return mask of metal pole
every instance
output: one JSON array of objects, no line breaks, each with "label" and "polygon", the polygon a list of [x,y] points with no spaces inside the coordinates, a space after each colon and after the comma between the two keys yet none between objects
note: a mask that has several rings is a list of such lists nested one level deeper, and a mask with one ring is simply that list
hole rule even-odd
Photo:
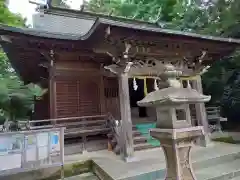
[{"label": "metal pole", "polygon": [[60,131],[60,151],[61,165],[61,179],[63,180],[64,178],[64,129],[66,128],[61,128]]}]

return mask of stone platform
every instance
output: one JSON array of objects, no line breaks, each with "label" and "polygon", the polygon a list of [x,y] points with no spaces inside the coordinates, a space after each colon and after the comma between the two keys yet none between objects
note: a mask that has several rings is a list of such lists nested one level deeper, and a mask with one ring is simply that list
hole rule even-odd
[{"label": "stone platform", "polygon": [[[106,156],[96,155],[91,157],[97,165],[98,165],[110,176],[115,180],[163,180],[165,176],[165,161],[163,152],[159,147],[154,149],[137,152],[135,153],[136,157],[136,161],[128,163],[123,162],[119,158],[112,156],[109,152],[104,155]],[[214,143],[213,145],[207,148],[199,147],[194,147],[192,152],[192,156],[193,167],[198,180],[222,180],[234,178],[240,179],[240,145],[235,145],[219,143]]]}]

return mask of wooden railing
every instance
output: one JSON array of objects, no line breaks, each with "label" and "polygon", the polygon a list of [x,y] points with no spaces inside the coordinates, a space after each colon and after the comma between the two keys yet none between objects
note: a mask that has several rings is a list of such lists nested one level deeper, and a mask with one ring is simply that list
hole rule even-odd
[{"label": "wooden railing", "polygon": [[120,136],[121,126],[120,121],[115,119],[111,114],[108,114],[109,120],[109,126],[111,129],[109,134],[108,135],[108,150],[115,152],[116,154],[120,154]]},{"label": "wooden railing", "polygon": [[38,120],[28,121],[24,122],[27,123],[28,130],[36,130],[47,129],[64,127],[66,128],[64,134],[65,139],[73,138],[77,138],[78,137],[82,138],[82,148],[85,152],[86,148],[87,137],[93,135],[99,135],[103,134],[106,135],[111,131],[111,127],[110,127],[108,122],[109,120],[109,116],[107,115],[97,115],[95,116],[86,116],[78,117],[58,118],[54,119]]},{"label": "wooden railing", "polygon": [[93,135],[108,131],[110,129],[107,125],[108,116],[106,115],[98,115],[94,116],[85,116],[79,117],[59,118],[54,119],[40,120],[28,121],[28,126],[29,130],[45,129],[54,128],[64,127],[66,128],[65,133],[65,137],[67,138],[76,136],[89,135]]}]

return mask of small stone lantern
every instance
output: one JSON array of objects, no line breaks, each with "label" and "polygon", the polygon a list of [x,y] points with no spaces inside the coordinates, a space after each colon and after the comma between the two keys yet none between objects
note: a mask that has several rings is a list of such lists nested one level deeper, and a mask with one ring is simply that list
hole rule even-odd
[{"label": "small stone lantern", "polygon": [[156,129],[150,130],[150,134],[161,142],[161,146],[165,154],[166,159],[167,171],[166,180],[196,180],[195,176],[193,172],[190,160],[190,151],[193,144],[196,139],[204,135],[203,128],[202,126],[192,127],[191,122],[191,117],[189,108],[189,104],[203,103],[209,101],[211,97],[207,96],[201,94],[195,90],[190,88],[174,87],[169,87],[164,89],[158,90],[148,94],[144,99],[138,102],[138,106],[151,107],[156,107],[157,115],[157,125]]}]

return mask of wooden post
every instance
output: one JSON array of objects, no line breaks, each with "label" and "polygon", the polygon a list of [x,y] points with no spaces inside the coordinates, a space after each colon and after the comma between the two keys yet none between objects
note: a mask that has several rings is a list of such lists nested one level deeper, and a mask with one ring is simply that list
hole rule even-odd
[{"label": "wooden post", "polygon": [[120,100],[121,120],[121,133],[120,138],[121,154],[124,159],[124,160],[128,161],[132,161],[132,160],[134,153],[133,142],[132,125],[131,114],[130,105],[129,92],[128,77],[127,73],[123,73],[119,75],[119,96]]},{"label": "wooden post", "polygon": [[[208,146],[210,142],[209,133],[209,126],[207,118],[205,104],[203,103],[199,103],[201,104],[195,104],[196,111],[196,115],[197,121],[199,126],[203,126],[205,134],[204,139],[201,139],[199,143],[198,141],[198,144],[204,146]],[[202,85],[201,76],[197,76],[197,77],[193,82],[193,86],[192,88],[197,90],[198,92],[203,93],[202,89]]]},{"label": "wooden post", "polygon": [[52,49],[50,52],[50,59],[49,76],[49,98],[50,114],[50,118],[56,118],[56,84],[54,76],[55,72],[54,52]]},{"label": "wooden post", "polygon": [[104,82],[104,78],[102,75],[100,78],[100,104],[101,114],[106,114],[107,113],[106,110],[106,104],[105,100],[107,99],[105,99],[104,88],[105,90]]}]

